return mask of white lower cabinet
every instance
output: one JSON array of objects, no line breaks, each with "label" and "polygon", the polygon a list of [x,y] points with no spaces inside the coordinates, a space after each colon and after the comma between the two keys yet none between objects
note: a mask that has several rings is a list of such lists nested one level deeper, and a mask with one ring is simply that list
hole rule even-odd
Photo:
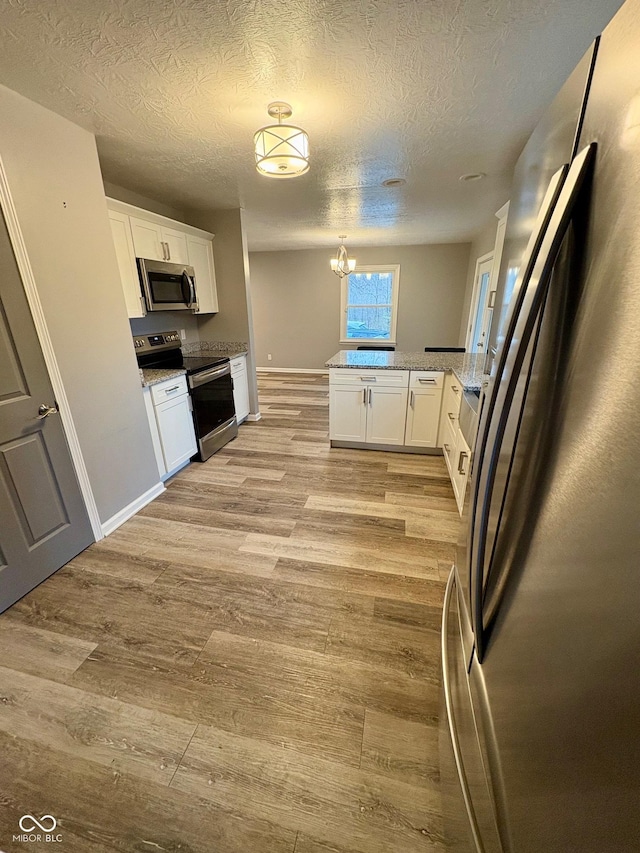
[{"label": "white lower cabinet", "polygon": [[373,444],[396,445],[400,446],[404,445],[408,388],[377,386],[368,388],[368,405],[366,429],[366,441]]},{"label": "white lower cabinet", "polygon": [[331,385],[329,406],[330,412],[330,440],[335,440],[355,442],[365,442],[367,434],[367,399],[368,395],[366,386],[361,388],[347,385]]},{"label": "white lower cabinet", "polygon": [[442,398],[443,380],[443,373],[435,371],[411,371],[405,439],[404,444],[410,447],[423,447],[434,448],[438,446],[438,433]]},{"label": "white lower cabinet", "polygon": [[246,359],[246,355],[241,355],[231,360],[230,365],[233,384],[233,390],[234,404],[238,425],[248,417],[250,409],[249,399],[248,378]]},{"label": "white lower cabinet", "polygon": [[381,370],[366,370],[360,371],[335,369],[330,371],[330,440],[335,441],[403,446],[404,442],[409,378],[409,371]]},{"label": "white lower cabinet", "polygon": [[192,415],[191,402],[188,392],[185,377],[181,376],[157,384],[145,389],[145,402],[159,473],[162,480],[166,479],[186,464],[197,451],[197,446]]}]

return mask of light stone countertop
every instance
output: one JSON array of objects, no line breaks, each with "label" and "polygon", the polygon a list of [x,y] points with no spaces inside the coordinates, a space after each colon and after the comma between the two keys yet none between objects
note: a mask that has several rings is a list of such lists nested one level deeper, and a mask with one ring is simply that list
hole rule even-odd
[{"label": "light stone countertop", "polygon": [[465,390],[481,390],[483,378],[484,355],[448,352],[427,353],[423,352],[401,352],[354,350],[341,350],[325,363],[327,368],[364,369],[416,370],[453,371]]},{"label": "light stone countertop", "polygon": [[157,384],[166,380],[178,377],[186,374],[186,370],[179,368],[151,369],[150,368],[139,368],[142,386],[147,387]]},{"label": "light stone countertop", "polygon": [[193,356],[210,355],[220,357],[227,357],[231,359],[248,353],[248,343],[236,341],[196,341],[198,342],[185,343],[182,347],[183,354],[186,356]]}]

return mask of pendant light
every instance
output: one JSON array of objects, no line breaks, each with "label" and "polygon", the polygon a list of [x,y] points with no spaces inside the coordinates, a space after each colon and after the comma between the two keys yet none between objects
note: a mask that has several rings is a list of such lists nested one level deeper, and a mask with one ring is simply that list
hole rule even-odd
[{"label": "pendant light", "polygon": [[338,249],[337,257],[330,260],[331,269],[335,274],[342,278],[355,271],[356,263],[355,259],[349,259],[344,242],[346,235],[339,235],[339,239],[341,242]]},{"label": "pendant light", "polygon": [[278,124],[266,126],[257,131],[254,137],[256,167],[259,173],[272,178],[290,178],[305,174],[309,169],[309,141],[307,133],[300,128],[289,124],[283,124],[281,120],[290,118],[292,114],[292,106],[283,102],[274,102],[268,105],[268,114],[273,118],[277,118]]}]

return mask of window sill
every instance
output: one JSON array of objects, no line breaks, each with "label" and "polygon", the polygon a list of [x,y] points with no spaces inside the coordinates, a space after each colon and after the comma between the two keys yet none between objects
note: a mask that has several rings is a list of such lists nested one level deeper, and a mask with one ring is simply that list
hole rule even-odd
[{"label": "window sill", "polygon": [[396,346],[396,340],[386,340],[373,341],[370,339],[349,339],[347,340],[341,340],[338,342],[342,345],[350,344],[357,345],[369,345],[372,347],[392,346]]}]

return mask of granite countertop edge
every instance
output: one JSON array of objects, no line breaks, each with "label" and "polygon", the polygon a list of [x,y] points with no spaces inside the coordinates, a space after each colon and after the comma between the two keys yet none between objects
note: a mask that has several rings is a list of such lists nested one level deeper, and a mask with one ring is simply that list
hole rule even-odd
[{"label": "granite countertop edge", "polygon": [[341,350],[329,359],[324,365],[329,368],[355,370],[371,369],[380,370],[427,370],[453,372],[467,391],[478,391],[482,389],[483,377],[484,356],[465,353],[384,352],[378,352],[350,350]]},{"label": "granite countertop edge", "polygon": [[139,368],[142,387],[149,387],[167,380],[181,376],[186,375],[186,370],[181,368],[167,368],[161,369],[143,368]]}]

